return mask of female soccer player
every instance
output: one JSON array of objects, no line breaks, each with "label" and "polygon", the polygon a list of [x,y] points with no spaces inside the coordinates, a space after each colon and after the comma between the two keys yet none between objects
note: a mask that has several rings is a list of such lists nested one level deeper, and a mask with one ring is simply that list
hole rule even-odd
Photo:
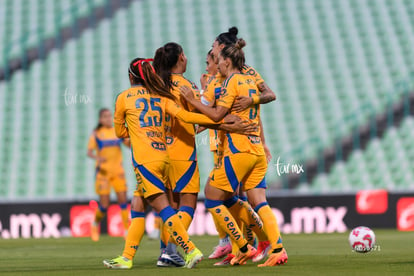
[{"label": "female soccer player", "polygon": [[[265,176],[267,168],[267,162],[260,135],[260,130],[255,133],[246,135],[241,134],[227,133],[224,143],[224,151],[223,166],[214,170],[209,184],[206,188],[206,207],[225,229],[230,236],[237,244],[240,249],[231,261],[232,265],[245,263],[247,259],[251,257],[252,248],[243,237],[235,219],[224,204],[231,198],[242,182],[242,188],[247,192],[248,200],[260,217],[263,223],[263,228],[271,245],[271,253],[265,263],[258,266],[272,266],[286,263],[288,257],[282,243],[276,219],[267,202],[265,192]],[[260,115],[260,105],[256,104],[246,110],[238,111],[231,109],[237,97],[242,96],[251,97],[259,93],[255,80],[252,75],[242,74],[242,70],[245,65],[245,58],[242,49],[246,44],[243,39],[238,39],[234,45],[224,47],[218,57],[218,67],[220,74],[226,78],[222,86],[222,90],[216,107],[209,107],[196,100],[188,90],[184,88],[180,91],[189,103],[215,121],[221,120],[227,113],[239,115],[241,118],[259,123]]]},{"label": "female soccer player", "polygon": [[95,218],[91,225],[91,237],[93,241],[98,241],[100,233],[99,224],[105,215],[110,202],[110,193],[111,187],[115,190],[120,208],[121,208],[121,214],[125,232],[128,228],[127,196],[126,195],[127,188],[124,170],[122,166],[122,153],[120,145],[122,143],[129,147],[129,139],[120,139],[116,136],[112,121],[112,115],[109,109],[104,108],[99,111],[99,120],[98,124],[91,135],[89,139],[87,155],[91,158],[96,160],[95,188],[96,192],[99,196],[99,204],[95,214]]},{"label": "female soccer player", "polygon": [[[167,147],[170,158],[169,174],[170,188],[173,194],[172,200],[175,202],[175,205],[186,229],[188,229],[192,221],[197,201],[198,192],[200,191],[200,182],[195,140],[195,129],[193,125],[181,121],[174,118],[169,117],[167,131]],[[161,77],[171,93],[176,99],[176,103],[189,112],[196,110],[181,97],[180,92],[180,87],[191,87],[191,92],[198,100],[200,96],[197,86],[182,75],[186,72],[187,64],[187,59],[181,46],[175,42],[170,42],[159,48],[156,52],[154,58],[154,66],[155,70]],[[161,255],[159,259],[158,265],[164,265],[161,263],[172,262],[176,265],[176,251],[173,243],[169,243],[166,239],[167,235],[163,234],[161,240]],[[238,129],[231,128],[230,131],[246,131],[246,129]]]},{"label": "female soccer player", "polygon": [[[221,86],[225,78],[221,74],[217,73],[217,66],[215,62],[211,64],[214,58],[214,56],[211,49],[208,55],[207,60],[207,69],[211,69],[216,70],[216,77],[207,79],[209,80],[201,97],[201,102],[206,105],[211,106],[215,106],[216,102],[220,95],[221,91]],[[232,249],[227,235],[216,220],[214,220],[220,239],[212,254],[208,257],[212,259],[217,259],[227,255],[226,258],[214,264],[214,265],[218,266],[230,264],[230,262],[234,255],[238,250],[237,246],[233,242],[233,249]],[[223,148],[222,150],[222,141],[224,140],[223,131],[210,130],[210,144],[211,150],[214,150],[215,167],[221,166]],[[263,240],[263,235],[259,234],[262,240],[259,239],[256,255],[252,259],[255,263],[263,259],[269,249],[269,243],[265,237]],[[243,225],[244,234],[251,245],[255,244],[257,240],[252,230],[249,226],[249,222]],[[264,134],[261,130],[261,135],[266,154],[270,159],[271,157],[270,152],[264,142]],[[244,201],[247,201],[246,194],[239,188],[239,198]],[[247,203],[242,206],[248,210],[251,210],[251,206]],[[229,33],[218,35],[221,36],[228,37]],[[231,36],[228,40],[233,41]],[[262,130],[261,120],[260,125]]]},{"label": "female soccer player", "polygon": [[[206,57],[206,69],[207,74],[202,74],[200,79],[201,87],[203,88],[201,98],[202,103],[209,106],[214,106],[216,96],[218,97],[221,85],[223,80],[220,74],[218,74],[217,64],[216,64],[212,50],[209,50]],[[232,248],[229,237],[225,231],[220,226],[217,221],[213,218],[219,238],[219,244],[214,247],[214,251],[209,255],[209,259],[217,259],[223,257],[232,252]],[[209,133],[210,151],[213,152],[214,167],[219,168],[221,165],[223,151],[222,150],[223,132],[216,129],[209,129]],[[206,129],[200,126],[198,133]]]},{"label": "female soccer player", "polygon": [[[131,137],[132,160],[137,178],[137,187],[131,205],[131,224],[125,244],[123,255],[111,260],[104,260],[104,265],[109,268],[128,269],[132,267],[132,259],[138,247],[144,232],[144,207],[142,195],[160,216],[171,237],[185,251],[185,266],[192,269],[203,257],[201,252],[190,239],[180,217],[169,204],[165,186],[167,182],[169,160],[165,130],[167,113],[171,116],[188,123],[213,124],[216,123],[201,114],[191,113],[181,108],[174,102],[175,98],[166,87],[149,62],[153,60],[137,58],[132,61],[129,67],[129,76],[131,87],[117,96],[114,119],[116,135],[121,138]],[[230,122],[234,116],[226,119]]]}]

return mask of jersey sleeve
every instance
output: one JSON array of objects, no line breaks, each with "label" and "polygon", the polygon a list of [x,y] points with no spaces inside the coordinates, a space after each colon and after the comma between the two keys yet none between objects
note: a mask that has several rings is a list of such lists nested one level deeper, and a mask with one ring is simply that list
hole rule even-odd
[{"label": "jersey sleeve", "polygon": [[256,83],[256,85],[260,85],[260,84],[264,83],[264,81],[260,74],[252,67],[247,65],[246,64],[243,71],[245,71],[244,74],[249,75],[251,75],[254,79]]},{"label": "jersey sleeve", "polygon": [[125,102],[124,95],[125,94],[121,93],[116,97],[114,116],[114,123],[115,131],[116,135],[120,138],[125,138],[129,137],[128,130],[125,124],[126,107]]},{"label": "jersey sleeve", "polygon": [[[197,86],[194,82],[190,81],[191,85],[191,88],[193,92],[194,96],[195,99],[200,100],[200,92]],[[186,105],[188,106],[188,110],[190,111],[194,111],[197,109],[195,108],[190,104]]]},{"label": "jersey sleeve", "polygon": [[166,110],[164,110],[172,116],[178,118],[178,119],[187,123],[194,124],[205,124],[203,125],[219,124],[223,122],[215,122],[206,116],[202,114],[195,113],[187,111],[186,110],[182,108],[173,101],[169,99],[168,98],[165,106]]},{"label": "jersey sleeve", "polygon": [[98,147],[96,142],[95,133],[92,133],[89,138],[88,145],[88,150],[96,150]]},{"label": "jersey sleeve", "polygon": [[209,82],[211,83],[208,83],[206,88],[201,96],[201,100],[204,105],[208,105],[215,99],[214,88],[214,82]]},{"label": "jersey sleeve", "polygon": [[234,76],[229,79],[223,82],[223,87],[222,85],[220,96],[217,101],[216,104],[230,109],[232,106],[234,102],[237,95],[237,78]]}]

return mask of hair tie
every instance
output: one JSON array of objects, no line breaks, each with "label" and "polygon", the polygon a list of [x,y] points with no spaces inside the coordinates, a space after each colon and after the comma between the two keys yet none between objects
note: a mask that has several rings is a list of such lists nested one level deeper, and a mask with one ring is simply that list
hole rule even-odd
[{"label": "hair tie", "polygon": [[153,72],[155,73],[155,69],[153,67],[149,62],[153,61],[153,59],[151,58],[147,59],[143,59],[139,60],[134,63],[133,62],[133,66],[136,66],[138,63],[139,74],[140,72],[140,76],[144,81],[145,79],[143,75],[142,66],[142,65],[144,62],[148,62],[151,67]]}]

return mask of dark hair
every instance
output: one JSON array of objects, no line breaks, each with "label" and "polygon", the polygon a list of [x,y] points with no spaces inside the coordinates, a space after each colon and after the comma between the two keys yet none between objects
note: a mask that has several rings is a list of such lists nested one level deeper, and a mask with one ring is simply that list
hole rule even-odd
[{"label": "dark hair", "polygon": [[226,32],[222,33],[217,36],[216,39],[220,45],[223,44],[226,46],[234,44],[237,40],[238,28],[234,26],[230,28],[229,27],[228,32]]},{"label": "dark hair", "polygon": [[242,49],[246,44],[246,42],[241,38],[239,39],[238,39],[234,45],[226,46],[224,47],[220,53],[221,54],[223,58],[230,58],[231,61],[233,66],[237,68],[238,70],[242,70],[243,67],[245,63],[245,57],[244,52]]},{"label": "dark hair", "polygon": [[[99,111],[99,119],[100,119],[104,112],[109,111],[111,111],[107,108],[101,108]],[[97,131],[103,126],[101,122],[99,121],[96,127],[95,126],[95,131]]]},{"label": "dark hair", "polygon": [[178,44],[173,42],[169,42],[162,47],[158,48],[155,53],[153,65],[154,65],[155,70],[164,82],[169,91],[172,87],[171,76],[171,70],[177,63],[180,55],[183,51],[182,47]]},{"label": "dark hair", "polygon": [[214,60],[214,55],[212,51],[212,49],[210,49],[207,54],[207,56],[208,56]]},{"label": "dark hair", "polygon": [[136,84],[141,84],[152,94],[157,95],[175,100],[175,98],[166,87],[163,81],[156,73],[154,69],[150,63],[151,59],[136,58],[131,61],[129,68],[129,74],[131,74],[133,78],[133,82]]}]

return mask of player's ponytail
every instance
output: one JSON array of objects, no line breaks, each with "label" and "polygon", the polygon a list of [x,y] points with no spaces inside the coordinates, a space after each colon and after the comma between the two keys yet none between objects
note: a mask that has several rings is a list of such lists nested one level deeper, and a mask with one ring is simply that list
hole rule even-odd
[{"label": "player's ponytail", "polygon": [[239,39],[238,39],[234,45],[225,46],[222,50],[220,54],[221,54],[223,58],[230,58],[231,61],[233,66],[239,70],[243,70],[242,69],[245,63],[245,57],[244,52],[242,49],[246,44],[245,40],[241,38]]},{"label": "player's ponytail", "polygon": [[150,63],[154,59],[148,59],[136,58],[130,63],[129,72],[132,76],[134,80],[134,83],[138,84],[142,84],[151,94],[157,95],[175,100],[175,98],[166,87],[163,81],[156,73],[154,67]]},{"label": "player's ponytail", "polygon": [[97,131],[104,125],[101,122],[101,118],[104,112],[109,111],[111,111],[107,108],[101,108],[99,111],[99,117],[97,126],[95,127],[95,131]]},{"label": "player's ponytail", "polygon": [[228,32],[225,32],[218,35],[216,39],[217,41],[220,45],[223,44],[226,46],[228,46],[236,43],[237,40],[238,28],[234,26],[230,28],[229,28]]},{"label": "player's ponytail", "polygon": [[171,71],[173,67],[177,64],[179,57],[183,52],[182,48],[178,43],[170,42],[159,48],[156,51],[153,64],[156,72],[162,79],[169,90],[172,88],[171,75]]}]

